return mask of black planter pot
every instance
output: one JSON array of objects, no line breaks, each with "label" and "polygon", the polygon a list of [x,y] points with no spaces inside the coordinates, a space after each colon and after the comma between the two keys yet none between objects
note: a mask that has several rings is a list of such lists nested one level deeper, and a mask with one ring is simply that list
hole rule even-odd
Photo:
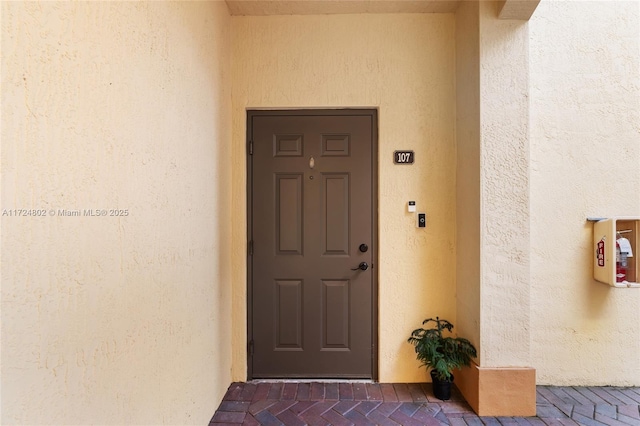
[{"label": "black planter pot", "polygon": [[435,397],[441,400],[449,400],[451,397],[451,388],[454,377],[451,374],[451,380],[449,381],[446,380],[444,381],[439,380],[434,370],[431,370],[432,385],[433,391]]}]

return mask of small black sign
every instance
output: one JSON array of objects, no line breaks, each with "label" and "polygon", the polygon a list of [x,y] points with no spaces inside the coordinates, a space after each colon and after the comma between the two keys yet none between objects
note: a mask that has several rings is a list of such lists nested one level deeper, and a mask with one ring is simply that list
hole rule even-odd
[{"label": "small black sign", "polygon": [[413,164],[414,162],[414,151],[394,151],[394,163],[397,164]]}]

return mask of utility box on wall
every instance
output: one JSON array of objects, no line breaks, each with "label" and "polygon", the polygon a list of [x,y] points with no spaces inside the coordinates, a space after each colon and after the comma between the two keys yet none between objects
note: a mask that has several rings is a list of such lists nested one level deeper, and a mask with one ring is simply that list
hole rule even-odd
[{"label": "utility box on wall", "polygon": [[640,218],[625,218],[608,218],[595,221],[593,228],[594,254],[594,278],[598,281],[614,287],[640,287],[640,254],[638,250],[640,246]]}]

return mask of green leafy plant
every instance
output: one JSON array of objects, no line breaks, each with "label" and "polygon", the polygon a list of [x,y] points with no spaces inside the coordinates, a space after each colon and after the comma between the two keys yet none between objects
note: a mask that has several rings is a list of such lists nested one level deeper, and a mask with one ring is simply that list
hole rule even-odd
[{"label": "green leafy plant", "polygon": [[464,366],[469,366],[472,358],[476,357],[477,353],[475,348],[470,341],[464,338],[456,337],[443,337],[443,330],[452,331],[453,326],[449,321],[437,318],[429,318],[423,321],[423,325],[433,322],[430,328],[419,328],[413,331],[409,337],[408,342],[414,345],[417,359],[421,361],[422,365],[434,370],[438,379],[442,381],[451,381],[453,377],[451,373],[453,369],[459,369]]}]

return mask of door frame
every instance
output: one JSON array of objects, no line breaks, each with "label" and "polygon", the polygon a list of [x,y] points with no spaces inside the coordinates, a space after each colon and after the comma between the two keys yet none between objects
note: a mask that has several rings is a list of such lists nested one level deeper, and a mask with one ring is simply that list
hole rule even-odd
[{"label": "door frame", "polygon": [[253,167],[252,144],[253,118],[263,116],[327,116],[331,115],[350,116],[368,116],[372,118],[371,166],[372,174],[371,178],[372,200],[372,243],[371,253],[373,261],[371,266],[372,274],[372,304],[371,308],[372,316],[371,320],[372,330],[371,342],[372,380],[378,381],[379,366],[378,339],[379,334],[378,323],[379,316],[378,289],[379,250],[378,229],[379,231],[378,216],[379,201],[378,195],[378,108],[362,108],[358,109],[340,108],[333,109],[276,109],[272,110],[258,109],[247,109],[246,124],[246,168],[247,238],[247,281],[246,285],[247,307],[247,380],[253,379],[253,349],[252,345],[253,333],[252,324],[253,308],[252,284],[253,280],[252,249],[250,245],[253,234],[252,224],[253,220],[253,190],[252,179]]}]

